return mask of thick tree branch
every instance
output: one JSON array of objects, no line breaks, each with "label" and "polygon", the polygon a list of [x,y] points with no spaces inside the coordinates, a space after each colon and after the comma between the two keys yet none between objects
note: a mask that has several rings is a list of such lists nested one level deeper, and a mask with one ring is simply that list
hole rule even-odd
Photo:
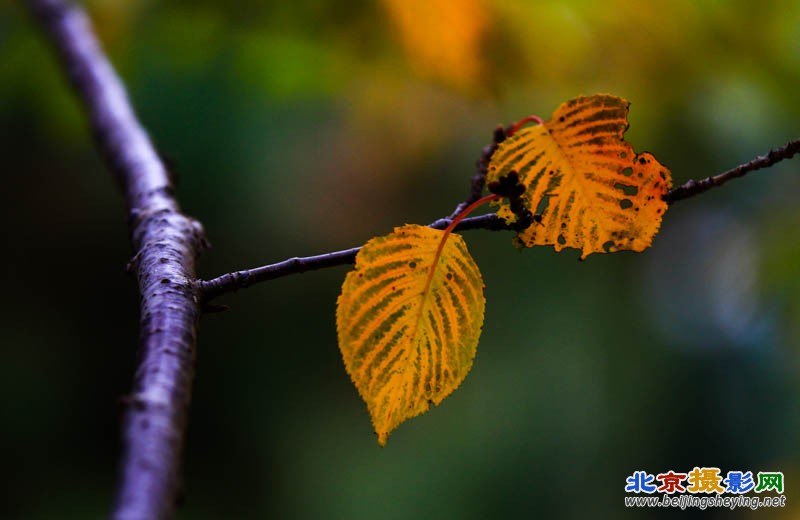
[{"label": "thick tree branch", "polygon": [[753,171],[771,166],[783,160],[791,158],[800,152],[800,140],[793,140],[781,147],[770,151],[765,155],[759,156],[748,162],[718,175],[699,180],[690,180],[684,184],[669,191],[663,198],[669,204],[685,199],[719,186],[735,178],[741,177]]},{"label": "thick tree branch", "polygon": [[141,296],[141,317],[140,358],[126,412],[123,435],[124,451],[116,500],[111,516],[120,519],[160,519],[172,516],[180,486],[180,466],[194,372],[197,321],[200,313],[195,278],[195,259],[205,243],[200,224],[182,213],[174,196],[168,174],[146,133],[137,120],[122,84],[100,47],[85,13],[79,8],[59,0],[28,0],[29,7],[55,48],[72,85],[87,112],[97,144],[122,187],[128,211],[131,239],[135,255],[130,267],[136,276]]},{"label": "thick tree branch", "polygon": [[[276,263],[252,269],[228,273],[207,281],[200,281],[199,285],[203,300],[208,301],[223,294],[245,288],[257,283],[285,276],[324,268],[353,263],[360,247],[308,257],[295,257]],[[668,204],[679,201],[720,186],[730,180],[762,168],[766,168],[800,153],[800,140],[794,140],[781,147],[721,174],[698,181],[691,180],[682,185],[671,190],[663,197]],[[504,140],[506,130],[499,126],[495,131],[493,143],[485,147],[477,164],[478,171],[472,180],[470,195],[466,200],[458,205],[451,216],[437,220],[428,226],[438,229],[444,229],[457,214],[471,203],[479,199],[485,184],[485,177],[489,161],[498,144]],[[459,230],[478,229],[501,230],[514,230],[516,226],[510,225],[492,214],[464,219],[455,229]]]}]

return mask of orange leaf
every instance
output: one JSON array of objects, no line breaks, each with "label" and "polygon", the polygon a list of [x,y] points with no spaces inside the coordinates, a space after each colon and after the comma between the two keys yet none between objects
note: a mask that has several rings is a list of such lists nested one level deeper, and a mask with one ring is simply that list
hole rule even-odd
[{"label": "orange leaf", "polygon": [[347,274],[337,306],[337,325],[339,345],[347,371],[367,406],[380,444],[384,445],[390,432],[403,421],[428,411],[430,403],[438,404],[459,386],[472,366],[483,321],[485,304],[481,274],[460,236],[418,225],[406,225],[385,236],[371,239],[358,253],[354,270]]},{"label": "orange leaf", "polygon": [[[513,170],[519,173],[520,181],[526,188],[523,201],[532,212],[542,214],[542,220],[519,233],[516,240],[519,246],[554,245],[556,252],[566,247],[581,249],[581,259],[592,253],[625,250],[641,251],[649,247],[660,226],[662,216],[668,205],[661,199],[671,186],[671,173],[648,152],[636,155],[631,145],[622,139],[628,126],[627,117],[629,102],[620,98],[603,94],[586,97],[579,97],[561,105],[545,124],[524,128],[499,145],[490,162],[487,177],[488,182],[496,181]],[[498,214],[508,221],[515,220],[507,201],[502,201]]]}]

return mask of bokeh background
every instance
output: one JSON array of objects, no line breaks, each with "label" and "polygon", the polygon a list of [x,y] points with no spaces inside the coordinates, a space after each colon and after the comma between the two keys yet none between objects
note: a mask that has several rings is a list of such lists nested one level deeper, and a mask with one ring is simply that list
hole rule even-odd
[{"label": "bokeh background", "polygon": [[[345,373],[336,344],[334,308],[346,266],[282,279],[223,298],[231,311],[203,317],[185,466],[185,502],[179,518],[671,518],[680,512],[624,509],[624,479],[635,470],[660,472],[712,465],[726,470],[784,471],[788,509],[781,511],[708,511],[691,515],[724,518],[797,518],[800,514],[800,395],[798,351],[800,344],[800,162],[795,159],[671,207],[652,248],[641,254],[596,255],[578,263],[576,251],[514,250],[510,233],[468,232],[466,238],[488,285],[486,322],[474,367],[462,386],[438,408],[401,426],[379,449],[364,406]],[[186,211],[204,223],[213,246],[199,262],[202,276],[354,246],[404,223],[427,223],[447,214],[466,195],[476,159],[495,126],[534,113],[547,117],[558,104],[579,94],[611,92],[632,101],[628,139],[670,167],[677,182],[721,172],[800,135],[800,4],[796,1],[606,1],[446,0],[140,1],[92,0],[86,5],[147,129],[178,177],[178,194]],[[120,398],[130,387],[137,349],[137,292],[123,268],[131,255],[121,197],[93,147],[82,113],[41,35],[18,3],[0,3],[0,214],[2,218],[0,340],[0,518],[103,518],[112,500],[119,448]]]}]

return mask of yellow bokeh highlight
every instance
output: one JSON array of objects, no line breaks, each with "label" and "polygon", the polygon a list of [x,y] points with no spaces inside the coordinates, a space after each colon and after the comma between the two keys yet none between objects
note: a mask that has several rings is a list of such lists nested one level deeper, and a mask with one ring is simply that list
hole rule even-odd
[{"label": "yellow bokeh highlight", "polygon": [[384,4],[402,43],[411,66],[418,75],[425,77],[433,77],[447,81],[458,87],[469,88],[474,87],[478,81],[483,68],[481,49],[489,23],[489,13],[481,0],[384,0]]}]

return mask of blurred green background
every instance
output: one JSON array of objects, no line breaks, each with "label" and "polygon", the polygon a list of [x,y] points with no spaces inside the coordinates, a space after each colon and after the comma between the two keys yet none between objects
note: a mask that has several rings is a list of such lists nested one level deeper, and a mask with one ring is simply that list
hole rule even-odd
[{"label": "blurred green background", "polygon": [[[366,410],[345,372],[336,343],[334,307],[346,267],[285,278],[225,297],[231,311],[203,317],[185,466],[185,502],[179,518],[672,518],[679,511],[624,510],[624,479],[634,471],[664,472],[711,465],[726,470],[783,471],[786,475],[787,510],[692,512],[694,516],[729,518],[796,518],[800,516],[800,394],[798,352],[800,341],[800,163],[798,158],[671,207],[652,248],[641,254],[594,255],[581,264],[575,251],[514,250],[510,233],[467,232],[467,242],[483,272],[488,302],[485,326],[474,367],[462,386],[438,408],[397,428],[383,450],[376,443]],[[628,139],[670,167],[677,182],[721,172],[800,135],[800,2],[784,1],[529,2],[525,0],[333,0],[175,2],[95,0],[86,5],[147,129],[178,176],[178,194],[186,211],[204,223],[213,247],[199,261],[203,276],[357,245],[402,223],[427,223],[447,214],[466,195],[473,165],[495,126],[534,112],[546,118],[559,103],[577,95],[608,91],[632,101]],[[137,292],[123,268],[131,255],[121,197],[93,146],[82,114],[40,32],[17,3],[0,3],[0,131],[3,288],[0,313],[1,518],[102,518],[112,502],[119,446],[120,398],[130,387],[137,349]]]}]

